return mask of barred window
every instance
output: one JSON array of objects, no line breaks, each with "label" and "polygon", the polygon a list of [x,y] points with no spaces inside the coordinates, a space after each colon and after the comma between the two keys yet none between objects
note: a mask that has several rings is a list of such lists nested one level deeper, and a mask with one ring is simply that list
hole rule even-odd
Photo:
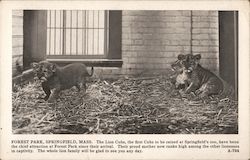
[{"label": "barred window", "polygon": [[47,36],[46,55],[49,56],[58,57],[67,56],[73,58],[81,56],[82,58],[86,57],[97,58],[106,57],[108,52],[109,32],[109,11],[97,10],[47,10]]}]

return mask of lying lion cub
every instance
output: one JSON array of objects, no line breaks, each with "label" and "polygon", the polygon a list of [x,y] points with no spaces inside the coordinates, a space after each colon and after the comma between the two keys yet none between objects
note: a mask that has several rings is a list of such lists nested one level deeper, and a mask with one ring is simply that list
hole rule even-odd
[{"label": "lying lion cub", "polygon": [[177,61],[171,65],[172,68],[182,70],[182,71],[176,78],[176,83],[179,84],[184,84],[189,87],[185,87],[185,93],[188,93],[193,92],[201,98],[203,98],[212,95],[221,95],[233,98],[234,96],[234,90],[232,86],[222,79],[207,69],[203,68],[198,61],[202,58],[200,54],[194,55],[190,54],[184,55],[180,54]]},{"label": "lying lion cub", "polygon": [[[91,73],[89,74],[87,70],[85,65],[80,63],[75,63],[67,65],[63,67],[60,67],[53,63],[51,63],[47,61],[42,61],[38,63],[32,63],[32,67],[36,77],[42,81],[42,87],[44,91],[46,94],[45,100],[49,99],[48,100],[48,102],[52,102],[56,99],[57,99],[59,94],[61,90],[69,89],[74,86],[76,86],[79,92],[82,85],[86,91],[86,85],[85,78],[88,77],[92,76],[94,71],[93,66],[91,69]],[[53,93],[51,94],[51,89],[54,89]]]}]

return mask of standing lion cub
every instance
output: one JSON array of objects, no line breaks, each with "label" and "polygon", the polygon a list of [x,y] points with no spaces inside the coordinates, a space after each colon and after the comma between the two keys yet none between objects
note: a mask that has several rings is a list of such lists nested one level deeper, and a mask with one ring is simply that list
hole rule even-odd
[{"label": "standing lion cub", "polygon": [[[91,69],[91,73],[88,73],[87,69],[85,65],[81,63],[75,63],[67,65],[63,67],[59,67],[59,66],[53,63],[51,63],[47,61],[42,61],[38,63],[32,63],[31,65],[33,69],[35,76],[42,81],[42,87],[44,91],[46,94],[45,100],[48,100],[48,102],[52,102],[58,98],[60,91],[67,89],[69,89],[74,86],[76,86],[79,91],[80,91],[82,85],[86,91],[86,77],[88,77],[92,76],[94,71],[93,66]],[[51,93],[52,88],[54,90],[51,95]]]}]

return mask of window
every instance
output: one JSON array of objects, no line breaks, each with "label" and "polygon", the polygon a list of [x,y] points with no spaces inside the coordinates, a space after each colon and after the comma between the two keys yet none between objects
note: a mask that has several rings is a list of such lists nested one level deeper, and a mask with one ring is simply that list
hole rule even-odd
[{"label": "window", "polygon": [[24,10],[24,66],[29,67],[31,62],[38,62],[46,59],[52,62],[66,64],[76,62],[83,62],[88,66],[118,67],[122,67],[121,51],[122,11],[118,10],[100,11],[72,10]]},{"label": "window", "polygon": [[46,52],[47,56],[62,57],[62,56],[70,58],[80,57],[83,58],[103,58],[107,57],[108,50],[109,34],[109,15],[108,11],[103,11],[97,10],[93,11],[89,10],[90,11],[82,10],[84,11],[74,10],[48,10],[47,13],[47,39]]}]

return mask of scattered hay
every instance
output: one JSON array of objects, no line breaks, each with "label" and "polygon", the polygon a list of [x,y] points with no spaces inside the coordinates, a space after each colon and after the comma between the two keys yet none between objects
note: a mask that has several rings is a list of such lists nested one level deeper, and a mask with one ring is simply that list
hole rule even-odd
[{"label": "scattered hay", "polygon": [[60,97],[55,104],[50,104],[40,98],[44,95],[41,86],[38,82],[30,83],[22,87],[17,87],[13,93],[12,97],[13,107],[12,123],[13,133],[20,134],[71,134],[133,134],[194,134],[234,134],[238,133],[238,106],[237,102],[227,98],[223,99],[216,97],[209,98],[203,101],[194,101],[195,95],[184,95],[175,90],[169,79],[163,76],[156,77],[122,78],[112,82],[103,80],[97,80],[89,85],[86,93],[78,91],[74,88],[62,92]]}]

